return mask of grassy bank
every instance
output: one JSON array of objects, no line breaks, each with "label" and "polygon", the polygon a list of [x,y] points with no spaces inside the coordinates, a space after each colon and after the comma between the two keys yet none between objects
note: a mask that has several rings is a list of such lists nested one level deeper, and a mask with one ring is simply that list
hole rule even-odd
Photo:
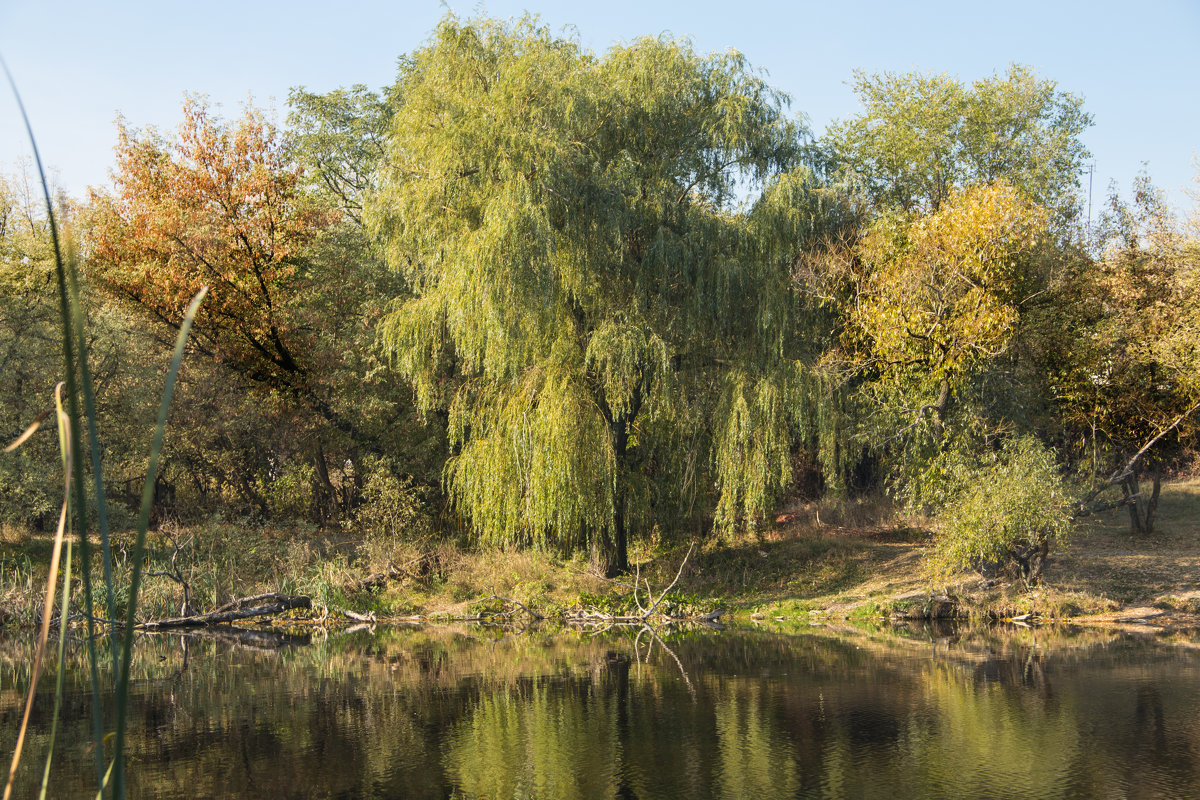
[{"label": "grassy bank", "polygon": [[[729,615],[800,621],[831,618],[855,619],[956,614],[977,617],[1011,617],[1029,613],[1043,618],[1125,624],[1135,621],[1179,625],[1195,621],[1200,607],[1200,478],[1172,482],[1164,488],[1156,533],[1135,537],[1120,511],[1082,522],[1069,549],[1053,555],[1042,586],[1030,591],[1020,584],[991,581],[966,573],[935,583],[923,568],[930,522],[904,517],[883,501],[827,502],[789,505],[760,535],[707,543],[682,565],[687,546],[651,542],[633,551],[644,602],[647,583],[656,595],[681,576],[666,602],[679,612],[725,609]],[[614,614],[634,609],[629,579],[613,582],[596,577],[582,558],[566,560],[544,552],[468,547],[453,543],[413,542],[310,527],[263,527],[211,521],[203,525],[165,529],[151,534],[148,572],[139,616],[155,620],[179,614],[186,582],[193,608],[208,611],[231,599],[267,592],[310,595],[317,614],[345,610],[382,616],[459,617],[496,605],[493,596],[508,598],[549,617],[570,609],[594,608]],[[32,622],[39,607],[50,544],[49,536],[6,528],[0,541],[0,615],[11,624]],[[114,545],[117,553],[127,552],[132,537],[121,535]]]}]

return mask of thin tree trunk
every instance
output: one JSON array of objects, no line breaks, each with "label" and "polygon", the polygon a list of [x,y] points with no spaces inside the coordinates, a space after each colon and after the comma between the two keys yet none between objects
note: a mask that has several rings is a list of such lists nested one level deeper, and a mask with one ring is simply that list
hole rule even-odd
[{"label": "thin tree trunk", "polygon": [[1150,497],[1146,502],[1145,515],[1143,519],[1143,530],[1145,534],[1153,533],[1158,503],[1161,490],[1162,476],[1162,470],[1161,466],[1156,466],[1153,473],[1153,489]]},{"label": "thin tree trunk", "polygon": [[626,479],[630,469],[628,461],[628,442],[630,425],[639,412],[642,402],[642,391],[640,387],[635,392],[624,414],[614,414],[604,396],[599,397],[599,405],[608,424],[616,465],[616,483],[613,501],[614,513],[611,539],[607,536],[599,536],[593,539],[592,560],[596,568],[602,568],[604,577],[612,578],[629,571],[627,518],[626,513]]},{"label": "thin tree trunk", "polygon": [[338,502],[338,493],[331,480],[323,447],[318,446],[313,458],[317,480],[317,485],[315,495],[316,513],[317,521],[323,523],[327,522],[335,515]]},{"label": "thin tree trunk", "polygon": [[1131,530],[1135,535],[1144,533],[1143,526],[1143,511],[1144,501],[1141,497],[1138,480],[1136,474],[1130,474],[1123,480],[1121,485],[1128,508],[1131,521]]},{"label": "thin tree trunk", "polygon": [[614,550],[613,557],[606,570],[606,576],[611,578],[629,572],[629,566],[627,548],[627,535],[624,506],[624,491],[618,490],[617,505],[614,522]]},{"label": "thin tree trunk", "polygon": [[614,498],[613,542],[605,570],[605,576],[610,578],[628,572],[626,512],[625,506],[626,494],[624,477],[627,471],[628,421],[622,417],[614,420],[611,424],[617,467],[617,477]]}]

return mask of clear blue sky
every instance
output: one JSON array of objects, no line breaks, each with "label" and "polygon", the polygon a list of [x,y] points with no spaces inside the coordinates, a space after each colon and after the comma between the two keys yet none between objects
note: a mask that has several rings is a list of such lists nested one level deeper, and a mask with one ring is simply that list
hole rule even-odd
[{"label": "clear blue sky", "polygon": [[[1096,123],[1084,138],[1094,155],[1096,203],[1113,179],[1125,190],[1143,165],[1177,205],[1183,205],[1200,153],[1200,0],[1076,1],[1039,0],[924,2],[917,0],[728,0],[567,2],[494,0],[485,4],[420,0],[322,2],[261,0],[194,2],[0,0],[0,49],[22,90],[45,161],[57,171],[57,181],[72,195],[107,182],[118,112],[134,125],[174,129],[184,92],[201,92],[233,113],[249,97],[258,105],[274,105],[283,119],[288,88],[302,85],[319,92],[358,82],[378,88],[393,79],[396,57],[420,46],[446,11],[508,18],[532,11],[554,29],[573,25],[584,45],[601,52],[614,42],[663,33],[691,37],[699,51],[738,49],[793,99],[792,111],[804,114],[818,135],[831,120],[853,115],[859,106],[850,86],[853,70],[947,72],[969,82],[1020,62],[1083,98]],[[7,171],[28,152],[8,91],[0,99],[0,169]]]}]

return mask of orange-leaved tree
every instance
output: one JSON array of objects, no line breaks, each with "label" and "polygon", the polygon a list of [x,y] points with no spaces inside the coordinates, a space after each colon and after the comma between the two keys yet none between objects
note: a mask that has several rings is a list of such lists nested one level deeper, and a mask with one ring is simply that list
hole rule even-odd
[{"label": "orange-leaved tree", "polygon": [[[161,323],[164,332],[180,325],[180,310],[201,285],[211,288],[193,328],[190,346],[211,359],[204,381],[261,389],[261,398],[233,398],[198,385],[177,413],[193,415],[194,424],[178,426],[173,455],[191,464],[212,462],[213,447],[238,450],[235,468],[219,470],[208,482],[247,487],[238,496],[263,505],[254,486],[272,484],[288,466],[315,470],[313,514],[323,519],[351,504],[354,485],[329,474],[367,452],[400,452],[396,446],[412,413],[404,397],[372,380],[374,327],[386,299],[395,295],[365,244],[361,230],[336,205],[311,190],[285,136],[258,111],[250,108],[229,121],[218,117],[199,99],[186,101],[182,122],[173,137],[121,124],[111,191],[92,191],[87,248],[89,273],[107,293],[122,298]],[[242,415],[248,406],[263,412],[262,425],[273,426],[268,445],[247,448],[229,418]]]},{"label": "orange-leaved tree", "polygon": [[306,384],[305,354],[310,334],[301,324],[297,304],[304,299],[309,246],[338,220],[335,211],[307,198],[300,188],[300,171],[288,163],[278,130],[259,112],[248,107],[237,121],[225,122],[214,117],[204,103],[192,97],[184,103],[184,117],[175,138],[167,140],[152,130],[136,131],[120,123],[113,193],[91,191],[89,264],[93,275],[110,291],[130,300],[164,322],[176,327],[188,299],[204,284],[212,288],[192,333],[198,346],[254,380],[287,389],[308,400],[316,399]]}]

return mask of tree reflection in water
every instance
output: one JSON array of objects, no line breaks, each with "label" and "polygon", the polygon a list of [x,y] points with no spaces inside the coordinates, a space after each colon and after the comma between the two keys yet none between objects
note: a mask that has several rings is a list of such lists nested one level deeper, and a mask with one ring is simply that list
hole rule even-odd
[{"label": "tree reflection in water", "polygon": [[[568,631],[529,631],[513,636],[470,627],[340,633],[325,637],[149,637],[140,645],[132,717],[130,797],[189,798],[198,796],[420,798],[815,798],[836,797],[927,798],[1185,796],[1200,782],[1200,657],[1190,650],[1098,631],[1074,636],[1044,631],[970,631],[960,634],[860,632],[663,631],[650,654],[635,629],[594,636]],[[76,797],[93,790],[86,748],[86,680],[73,661],[51,794]],[[5,719],[0,744],[11,748],[21,688],[28,678],[28,651],[21,641],[0,642],[0,701]],[[29,753],[45,751],[50,701],[36,708]],[[17,790],[28,797],[39,777],[28,771]]]}]

